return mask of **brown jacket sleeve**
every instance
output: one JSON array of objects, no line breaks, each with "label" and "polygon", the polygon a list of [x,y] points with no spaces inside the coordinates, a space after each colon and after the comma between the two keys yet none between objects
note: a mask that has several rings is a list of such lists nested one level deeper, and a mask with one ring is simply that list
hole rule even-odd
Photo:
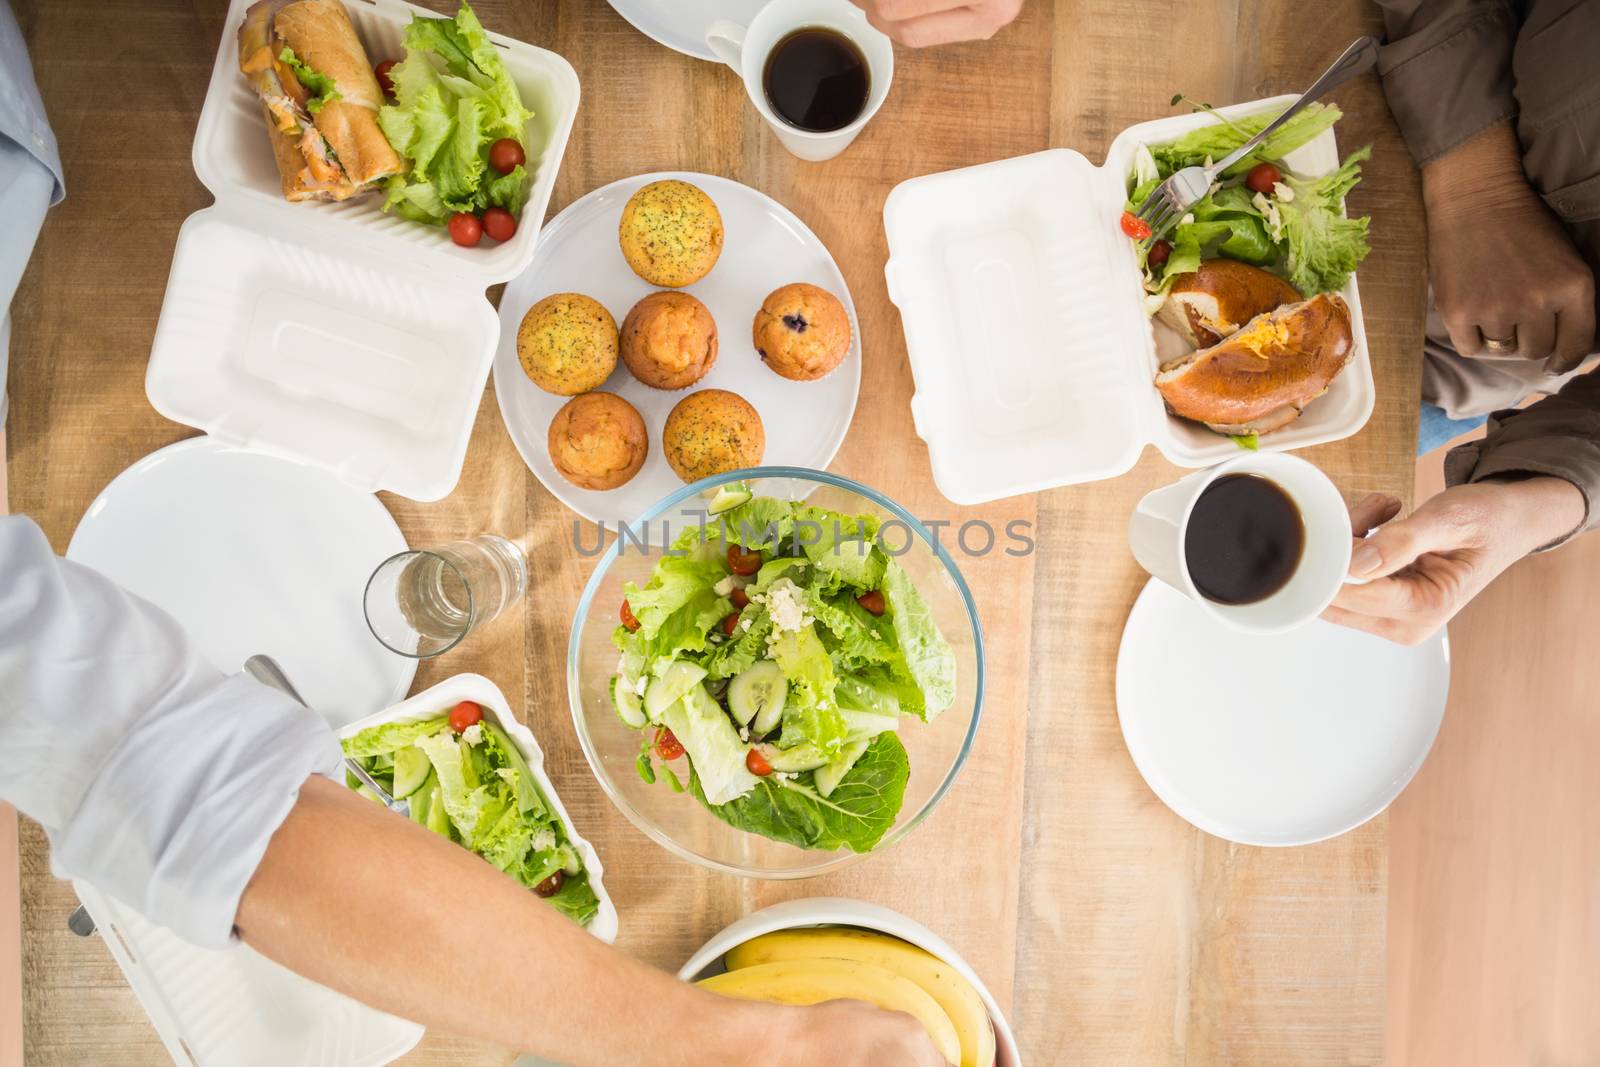
[{"label": "brown jacket sleeve", "polygon": [[1499,410],[1490,417],[1487,437],[1452,448],[1445,460],[1446,482],[1452,486],[1498,476],[1551,475],[1573,483],[1585,497],[1585,521],[1570,535],[1544,547],[1548,549],[1600,524],[1600,426],[1600,372],[1589,372],[1573,378],[1560,392],[1524,409]]},{"label": "brown jacket sleeve", "polygon": [[1517,105],[1513,90],[1512,58],[1520,20],[1512,0],[1377,0],[1385,16],[1387,42],[1381,50],[1378,67],[1387,100],[1417,164],[1424,164],[1494,123],[1517,114]]}]

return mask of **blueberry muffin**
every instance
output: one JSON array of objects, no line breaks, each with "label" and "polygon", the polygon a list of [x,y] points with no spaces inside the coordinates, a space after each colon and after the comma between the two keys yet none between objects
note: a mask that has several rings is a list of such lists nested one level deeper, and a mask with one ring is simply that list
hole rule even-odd
[{"label": "blueberry muffin", "polygon": [[716,263],[723,246],[723,223],[713,199],[696,186],[676,179],[649,183],[634,193],[623,209],[619,226],[619,243],[627,263],[641,278],[653,285],[681,289],[703,278]]},{"label": "blueberry muffin", "polygon": [[518,358],[526,374],[540,389],[559,395],[574,396],[596,389],[605,382],[615,368],[618,354],[619,336],[615,321],[605,307],[590,297],[574,293],[562,293],[546,297],[528,310],[519,327],[517,338]]},{"label": "blueberry muffin", "polygon": [[677,404],[668,416],[662,435],[663,451],[673,470],[686,482],[760,464],[764,453],[764,431],[759,414],[746,400],[736,394],[722,390],[708,389],[690,394]]},{"label": "blueberry muffin", "polygon": [[806,283],[794,283],[777,289],[767,297],[753,321],[753,345],[767,366],[782,377],[799,381],[817,380],[829,373],[840,364],[851,349],[852,341],[849,317],[840,301],[826,290]]},{"label": "blueberry muffin", "polygon": [[621,356],[631,373],[647,386],[667,390],[683,389],[700,380],[714,365],[718,350],[717,330],[713,317],[699,300],[687,293],[664,290],[644,297],[628,312],[621,329]]},{"label": "blueberry muffin", "polygon": [[639,412],[623,398],[607,392],[590,392],[575,397],[566,403],[551,422],[547,437],[547,446],[552,462],[561,475],[574,485],[588,490],[608,490],[623,485],[640,470],[648,454],[647,430]]}]

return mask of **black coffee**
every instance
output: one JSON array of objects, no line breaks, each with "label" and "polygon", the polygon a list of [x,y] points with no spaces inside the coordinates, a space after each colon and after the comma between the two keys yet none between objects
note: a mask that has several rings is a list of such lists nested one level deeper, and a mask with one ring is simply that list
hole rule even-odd
[{"label": "black coffee", "polygon": [[1305,542],[1304,522],[1295,504],[1278,484],[1257,475],[1233,474],[1219,478],[1202,492],[1191,513],[1185,538],[1185,556],[1190,577],[1201,594],[1214,602],[1235,605],[1258,602],[1281,590],[1299,566]]},{"label": "black coffee", "polygon": [[863,53],[847,36],[830,29],[814,27],[795,30],[780,40],[769,54],[764,71],[764,88],[771,107],[788,123],[806,131],[827,132],[844,128],[856,120],[866,108],[870,90],[869,68]]}]

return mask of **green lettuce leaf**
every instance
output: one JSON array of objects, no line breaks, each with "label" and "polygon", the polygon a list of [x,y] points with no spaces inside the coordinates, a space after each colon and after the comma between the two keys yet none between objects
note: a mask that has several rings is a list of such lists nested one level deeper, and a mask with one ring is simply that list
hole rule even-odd
[{"label": "green lettuce leaf", "polygon": [[791,781],[774,777],[760,778],[755,788],[737,799],[718,805],[708,804],[697,777],[691,771],[690,792],[718,818],[736,828],[800,847],[830,851],[846,846],[856,853],[870,852],[893,825],[902,806],[909,773],[909,762],[904,747],[894,733],[879,734],[827,798],[822,798],[810,785],[807,775]]},{"label": "green lettuce leaf", "polygon": [[798,630],[783,632],[772,645],[772,655],[789,682],[789,692],[784,705],[780,746],[789,747],[809,741],[827,753],[834,753],[845,743],[848,729],[833,697],[838,678],[831,657],[811,624]]},{"label": "green lettuce leaf", "polygon": [[409,723],[386,723],[362,731],[342,741],[342,749],[346,756],[355,758],[380,756],[413,745],[419,738],[435,734],[447,727],[447,716],[440,716]]},{"label": "green lettuce leaf", "polygon": [[507,174],[495,176],[482,187],[486,206],[497,206],[505,209],[515,216],[520,216],[530,187],[527,171],[520,165]]},{"label": "green lettuce leaf", "polygon": [[313,115],[318,114],[325,104],[334,100],[342,99],[333,79],[315,70],[299,59],[291,48],[285,47],[279,55],[279,60],[292,69],[299,82],[312,94],[306,103],[306,110]]},{"label": "green lettuce leaf", "polygon": [[930,609],[898,561],[891,560],[886,570],[884,587],[888,611],[907,673],[923,695],[923,706],[915,711],[926,721],[930,721],[954,703],[956,667],[954,652],[937,627]]},{"label": "green lettuce leaf", "polygon": [[[1195,129],[1166,144],[1151,147],[1151,152],[1158,166],[1166,175],[1187,166],[1203,165],[1207,159],[1219,160],[1251,138],[1277,117],[1280,112],[1271,111],[1229,120],[1213,112],[1218,123]],[[1341,115],[1340,109],[1333,104],[1312,103],[1292,118],[1249,154],[1228,168],[1223,174],[1224,178],[1236,177],[1247,172],[1259,162],[1281,160],[1284,155],[1305,144],[1333,125]]]},{"label": "green lettuce leaf", "polygon": [[587,871],[576,876],[568,876],[557,893],[545,901],[573,921],[586,926],[593,920],[599,909],[599,900],[588,880]]},{"label": "green lettuce leaf", "polygon": [[1285,182],[1293,192],[1292,198],[1275,200],[1287,248],[1288,281],[1306,296],[1342,288],[1370,250],[1368,240],[1369,218],[1348,218],[1343,211],[1343,199],[1360,180],[1359,164],[1370,156],[1370,145],[1351,154],[1338,169],[1320,178],[1303,180],[1285,176]]}]

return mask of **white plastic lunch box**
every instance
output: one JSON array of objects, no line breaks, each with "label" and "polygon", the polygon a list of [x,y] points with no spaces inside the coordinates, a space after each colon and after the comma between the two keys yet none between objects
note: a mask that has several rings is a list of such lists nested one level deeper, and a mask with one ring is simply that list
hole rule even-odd
[{"label": "white plastic lunch box", "polygon": [[[1096,168],[1079,152],[1063,148],[908,180],[893,189],[883,209],[890,255],[885,271],[890,299],[899,307],[916,389],[911,408],[917,433],[927,442],[936,485],[953,503],[970,504],[1118,475],[1134,466],[1147,443],[1179,466],[1203,467],[1239,454],[1234,440],[1168,414],[1153,383],[1160,361],[1186,349],[1171,330],[1146,316],[1134,249],[1119,227],[1135,151],[1217,121],[1198,112],[1146,122],[1126,129],[1111,143],[1104,166]],[[1292,425],[1259,438],[1262,449],[1287,450],[1338,440],[1358,432],[1374,410],[1375,390],[1355,278],[1340,291],[1352,309],[1355,351],[1349,365]],[[1331,128],[1284,158],[1295,172],[1317,176],[1336,169],[1341,159]],[[1296,97],[1282,96],[1219,109],[1230,118],[1284,107]]]},{"label": "white plastic lunch box", "polygon": [[[380,1067],[404,1055],[420,1041],[424,1027],[381,1012],[299,976],[242,945],[219,951],[196,947],[80,881],[73,886],[175,1063],[184,1067]],[[465,699],[479,703],[516,745],[579,852],[601,905],[588,931],[609,944],[618,933],[618,914],[603,884],[603,867],[593,847],[579,835],[544,770],[542,752],[531,732],[514,717],[501,691],[485,677],[462,673],[398,704],[338,730],[341,739],[376,724],[432,718]]]},{"label": "white plastic lunch box", "polygon": [[722,929],[679,969],[678,978],[690,982],[725,971],[724,956],[737,946],[756,937],[779,930],[820,926],[852,926],[886,933],[912,943],[953,966],[976,991],[989,1012],[996,1039],[996,1067],[1023,1067],[1015,1037],[998,1003],[972,967],[963,960],[949,944],[920,923],[880,905],[843,898],[811,898],[785,902],[759,910]]},{"label": "white plastic lunch box", "polygon": [[[466,249],[452,244],[445,230],[381,213],[381,192],[341,202],[285,202],[257,95],[238,70],[236,34],[250,0],[232,0],[193,144],[192,166],[217,203],[189,217],[180,231],[146,376],[148,399],[161,414],[238,445],[327,468],[366,492],[384,488],[423,502],[444,497],[456,484],[497,341],[498,321],[484,289],[519,274],[530,262],[579,102],[579,80],[568,62],[547,50],[490,33],[533,116],[526,132],[532,188],[515,237]],[[373,63],[403,57],[402,32],[413,16],[441,16],[399,0],[343,0]]]}]

